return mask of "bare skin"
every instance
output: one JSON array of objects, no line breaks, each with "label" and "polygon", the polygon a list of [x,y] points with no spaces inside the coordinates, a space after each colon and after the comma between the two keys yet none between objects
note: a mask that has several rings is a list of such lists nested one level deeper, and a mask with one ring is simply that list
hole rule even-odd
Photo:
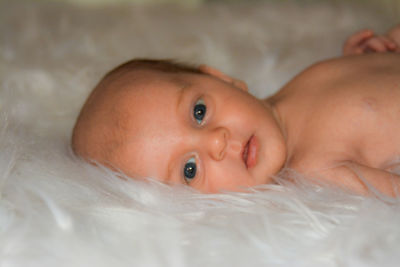
[{"label": "bare skin", "polygon": [[356,192],[366,193],[368,188],[358,177],[360,175],[369,183],[380,191],[390,195],[395,195],[396,185],[400,186],[400,179],[398,175],[391,173],[392,164],[400,155],[400,93],[400,55],[386,53],[344,57],[319,63],[309,68],[300,74],[275,95],[265,100],[277,109],[285,128],[288,152],[286,166],[297,170],[302,173],[323,179],[329,182],[347,187]]},{"label": "bare skin", "polygon": [[[152,177],[167,183],[186,183],[204,193],[213,193],[222,190],[242,191],[245,187],[274,182],[272,177],[284,167],[292,168],[310,177],[346,188],[358,193],[367,194],[374,190],[394,197],[400,188],[400,177],[392,172],[400,155],[400,54],[394,53],[399,49],[400,27],[395,27],[385,38],[360,32],[349,38],[344,47],[344,57],[318,63],[303,71],[274,95],[266,99],[260,100],[249,94],[245,83],[204,65],[199,68],[207,75],[180,73],[170,74],[147,70],[119,77],[118,85],[96,89],[85,105],[74,131],[73,140],[74,151],[84,158],[94,160],[120,170],[133,177]],[[97,138],[98,131],[110,132],[107,136],[113,136],[110,130],[118,133],[118,139]],[[207,106],[204,118],[193,118],[197,106]],[[187,166],[195,166],[197,171],[195,177],[188,177],[184,171]],[[109,148],[104,154],[104,147]]]}]

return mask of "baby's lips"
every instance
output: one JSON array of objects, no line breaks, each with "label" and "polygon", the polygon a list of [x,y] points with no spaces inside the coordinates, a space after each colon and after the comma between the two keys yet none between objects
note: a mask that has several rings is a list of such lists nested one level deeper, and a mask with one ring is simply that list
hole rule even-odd
[{"label": "baby's lips", "polygon": [[256,165],[257,159],[258,141],[257,139],[253,134],[244,145],[242,154],[242,158],[245,165],[247,169],[254,167]]},{"label": "baby's lips", "polygon": [[247,161],[246,164],[248,168],[251,168],[255,166],[257,162],[257,157],[258,143],[258,139],[253,135],[250,139],[249,141],[247,157]]},{"label": "baby's lips", "polygon": [[244,144],[242,152],[242,159],[246,167],[247,168],[248,168],[247,163],[248,153],[248,149],[249,147],[250,137],[247,142]]}]

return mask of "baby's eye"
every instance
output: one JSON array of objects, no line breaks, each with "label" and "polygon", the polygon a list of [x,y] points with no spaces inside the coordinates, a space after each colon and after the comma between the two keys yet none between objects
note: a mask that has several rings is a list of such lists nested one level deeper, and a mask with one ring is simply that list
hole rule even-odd
[{"label": "baby's eye", "polygon": [[195,178],[197,168],[196,165],[196,161],[194,157],[191,157],[186,163],[183,170],[184,178],[188,184],[189,183]]},{"label": "baby's eye", "polygon": [[199,99],[196,103],[193,110],[193,116],[199,125],[200,124],[201,124],[206,114],[206,106],[203,100],[201,99]]}]

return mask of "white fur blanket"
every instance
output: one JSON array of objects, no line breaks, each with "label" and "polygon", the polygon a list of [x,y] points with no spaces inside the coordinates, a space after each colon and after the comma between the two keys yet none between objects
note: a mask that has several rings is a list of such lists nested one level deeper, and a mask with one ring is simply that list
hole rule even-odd
[{"label": "white fur blanket", "polygon": [[[396,200],[359,197],[337,190],[308,184],[299,177],[296,184],[284,182],[278,186],[261,186],[252,193],[230,193],[214,195],[201,195],[185,187],[169,187],[153,181],[123,181],[107,170],[91,166],[74,157],[69,147],[71,128],[82,104],[91,89],[104,73],[115,65],[134,57],[173,58],[192,63],[207,63],[247,81],[253,93],[261,97],[270,94],[300,70],[315,61],[340,54],[342,42],[348,35],[367,26],[381,32],[391,26],[399,15],[396,2],[390,1],[371,2],[329,1],[251,1],[232,4],[207,2],[196,6],[150,6],[118,5],[82,6],[49,2],[2,1],[0,8],[0,266],[59,266],[173,266],[400,266],[400,203]],[[295,177],[289,170],[285,175]]]}]

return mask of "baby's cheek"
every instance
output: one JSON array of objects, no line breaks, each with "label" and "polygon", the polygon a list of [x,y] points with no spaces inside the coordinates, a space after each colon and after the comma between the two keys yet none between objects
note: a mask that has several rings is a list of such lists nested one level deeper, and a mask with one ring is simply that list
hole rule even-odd
[{"label": "baby's cheek", "polygon": [[236,191],[240,191],[240,187],[246,187],[254,185],[254,181],[250,176],[243,164],[226,161],[216,161],[207,170],[206,179],[206,183],[209,191],[215,191],[223,190]]}]

